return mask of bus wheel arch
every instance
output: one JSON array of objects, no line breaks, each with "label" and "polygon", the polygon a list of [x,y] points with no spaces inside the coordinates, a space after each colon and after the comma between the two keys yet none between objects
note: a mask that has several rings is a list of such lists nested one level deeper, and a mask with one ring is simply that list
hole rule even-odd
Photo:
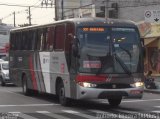
[{"label": "bus wheel arch", "polygon": [[56,80],[56,94],[58,97],[60,104],[64,106],[69,106],[70,102],[70,98],[69,100],[66,96],[65,98],[65,91],[64,84],[62,78],[58,77]]}]

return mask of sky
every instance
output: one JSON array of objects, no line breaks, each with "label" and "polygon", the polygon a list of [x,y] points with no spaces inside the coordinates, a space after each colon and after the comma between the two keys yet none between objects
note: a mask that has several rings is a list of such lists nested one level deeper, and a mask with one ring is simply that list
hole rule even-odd
[{"label": "sky", "polygon": [[1,5],[2,4],[6,4],[13,5],[13,4],[25,6],[39,6],[40,8],[31,7],[31,19],[32,17],[31,23],[34,24],[42,24],[52,22],[54,21],[54,5],[53,8],[46,8],[46,6],[43,6],[41,9],[41,4],[42,0],[0,0],[0,14],[0,19],[2,19],[2,22],[8,24],[14,24],[14,21],[13,12],[17,13],[15,15],[15,20],[16,26],[21,25],[19,24],[29,23],[29,20],[27,18],[28,14],[27,11],[30,8],[26,7],[9,6],[7,6]]}]

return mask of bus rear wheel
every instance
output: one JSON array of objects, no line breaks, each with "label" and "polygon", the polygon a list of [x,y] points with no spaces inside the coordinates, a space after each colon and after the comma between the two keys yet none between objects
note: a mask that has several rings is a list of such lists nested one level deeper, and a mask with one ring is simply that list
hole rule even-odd
[{"label": "bus rear wheel", "polygon": [[22,90],[23,94],[28,96],[29,94],[30,96],[30,90],[28,89],[27,78],[24,74],[22,82]]},{"label": "bus rear wheel", "polygon": [[5,83],[2,77],[0,77],[1,82],[1,86],[5,86]]},{"label": "bus rear wheel", "polygon": [[120,105],[122,98],[120,97],[118,98],[112,98],[108,99],[109,104],[113,107],[116,107]]},{"label": "bus rear wheel", "polygon": [[64,106],[69,106],[70,104],[70,99],[66,98],[65,95],[65,91],[64,84],[61,82],[58,86],[58,96],[60,104]]},{"label": "bus rear wheel", "polygon": [[[4,81],[1,81],[1,86],[5,86],[6,85]],[[2,78],[2,80],[3,80],[3,79]]]}]

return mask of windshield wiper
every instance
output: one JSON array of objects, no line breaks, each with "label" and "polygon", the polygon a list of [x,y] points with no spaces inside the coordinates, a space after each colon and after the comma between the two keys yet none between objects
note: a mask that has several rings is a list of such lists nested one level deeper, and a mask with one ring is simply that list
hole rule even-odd
[{"label": "windshield wiper", "polygon": [[130,52],[126,49],[120,46],[122,45],[119,45],[119,47],[119,48],[126,52],[129,56],[130,58],[130,60],[132,56]]},{"label": "windshield wiper", "polygon": [[131,72],[126,65],[121,59],[122,58],[119,58],[115,53],[114,55],[115,59],[120,65],[127,74],[129,75],[133,74]]},{"label": "windshield wiper", "polygon": [[[103,57],[101,57],[101,68],[97,71],[96,75],[100,74],[103,70],[112,67],[110,68],[114,68],[113,63],[114,65],[114,57],[115,59],[120,65],[125,72],[129,75],[133,74],[131,72],[126,65],[127,64],[123,64],[125,63],[115,54],[112,55],[110,55]],[[108,59],[108,63],[107,61]]]}]

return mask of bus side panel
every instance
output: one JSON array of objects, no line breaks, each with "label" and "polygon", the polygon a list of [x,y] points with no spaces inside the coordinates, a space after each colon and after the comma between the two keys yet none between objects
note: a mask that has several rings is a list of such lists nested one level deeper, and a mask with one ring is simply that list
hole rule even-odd
[{"label": "bus side panel", "polygon": [[40,63],[39,61],[40,64],[38,69],[42,70],[40,71],[41,75],[41,88],[43,85],[43,89],[44,88],[42,92],[51,93],[51,89],[50,84],[51,83],[50,79],[51,81],[50,76],[50,52],[40,52],[39,55]]},{"label": "bus side panel", "polygon": [[45,90],[44,86],[42,86],[43,79],[41,71],[41,68],[39,54],[36,52],[29,51],[24,51],[20,53],[19,51],[14,51],[14,55],[13,56],[11,51],[10,54],[10,77],[14,84],[18,86],[22,86],[22,79],[23,75],[25,75],[27,76],[27,80],[28,88],[31,89],[43,92],[45,92]]},{"label": "bus side panel", "polygon": [[30,81],[31,85],[29,85],[33,87],[30,87],[31,89],[36,90],[41,92],[45,92],[45,89],[43,81],[42,72],[40,63],[39,52],[35,52],[31,54],[30,55],[28,60],[29,62],[29,67]]},{"label": "bus side panel", "polygon": [[64,84],[66,97],[70,97],[70,91],[71,93],[70,86],[70,78],[68,70],[68,68],[66,60],[64,53],[64,51],[60,51],[58,52],[52,52],[51,55],[50,67],[51,75],[51,91],[54,95],[56,92],[56,80],[58,77],[62,79]]},{"label": "bus side panel", "polygon": [[29,68],[30,68],[29,61],[29,59],[30,53],[25,52],[25,56],[23,51],[22,53],[21,51],[21,53],[18,51],[15,52],[17,53],[14,52],[13,56],[11,51],[10,54],[10,76],[14,84],[18,86],[22,86],[22,75],[25,74],[27,76],[28,80],[27,81],[29,88],[33,87],[30,83],[32,82],[29,79],[31,79],[31,76]]},{"label": "bus side panel", "polygon": [[17,61],[17,54],[12,55],[14,54],[11,52],[10,51],[9,62],[9,68],[10,66],[9,71],[10,78],[15,85],[20,86],[21,86],[22,82],[21,84],[20,77],[18,76],[19,74],[18,75],[19,70],[18,72]]}]

